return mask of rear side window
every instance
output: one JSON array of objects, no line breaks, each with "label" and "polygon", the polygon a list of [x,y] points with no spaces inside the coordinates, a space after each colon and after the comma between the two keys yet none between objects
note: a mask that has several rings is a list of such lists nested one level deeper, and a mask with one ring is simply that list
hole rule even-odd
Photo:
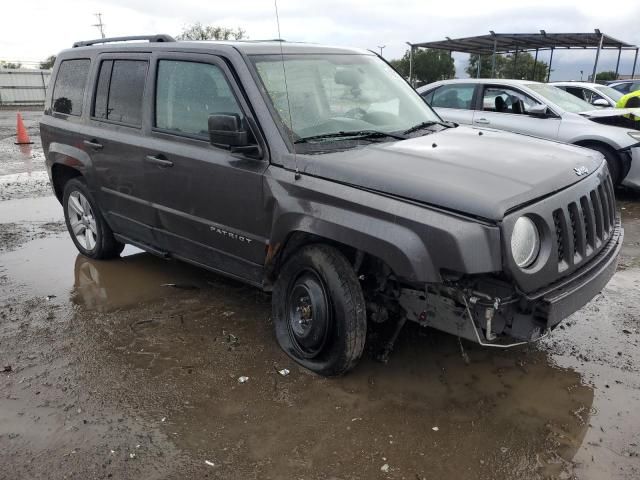
[{"label": "rear side window", "polygon": [[99,119],[110,120],[134,126],[142,126],[142,101],[148,67],[148,62],[143,60],[104,60],[101,65],[96,89],[93,116]]},{"label": "rear side window", "polygon": [[76,59],[72,60],[66,60],[61,62],[55,82],[53,93],[52,108],[54,112],[77,116],[82,114],[83,101],[85,86],[87,81],[90,63],[90,59]]},{"label": "rear side window", "polygon": [[208,137],[208,116],[215,114],[241,114],[241,110],[230,86],[220,68],[215,65],[185,61],[159,60],[156,90],[155,126],[160,129],[197,136]]},{"label": "rear side window", "polygon": [[462,109],[471,109],[472,100],[475,88],[475,85],[471,84],[453,84],[439,87],[434,93],[431,102],[431,107]]}]

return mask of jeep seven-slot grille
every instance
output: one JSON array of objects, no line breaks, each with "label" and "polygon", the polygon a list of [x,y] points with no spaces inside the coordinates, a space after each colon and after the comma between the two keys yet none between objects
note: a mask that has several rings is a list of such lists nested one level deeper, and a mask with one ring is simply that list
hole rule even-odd
[{"label": "jeep seven-slot grille", "polygon": [[556,209],[553,214],[559,272],[572,265],[576,265],[593,256],[607,241],[611,235],[615,226],[615,198],[612,183],[609,176],[603,179],[599,185],[588,193],[580,197],[578,201],[569,203],[566,208]]}]

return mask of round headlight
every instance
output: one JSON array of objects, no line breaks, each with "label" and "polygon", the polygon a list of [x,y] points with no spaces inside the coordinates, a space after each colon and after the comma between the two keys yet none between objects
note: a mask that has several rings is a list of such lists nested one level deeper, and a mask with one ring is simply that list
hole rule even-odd
[{"label": "round headlight", "polygon": [[532,220],[526,216],[522,216],[516,221],[512,232],[511,241],[511,249],[512,255],[518,267],[523,268],[529,267],[537,258],[540,248],[540,238],[538,230],[536,226]]}]

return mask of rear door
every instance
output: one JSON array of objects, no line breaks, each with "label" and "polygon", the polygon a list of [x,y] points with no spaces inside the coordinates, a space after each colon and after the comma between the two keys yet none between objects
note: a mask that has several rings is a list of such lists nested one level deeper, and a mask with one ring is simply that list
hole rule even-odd
[{"label": "rear door", "polygon": [[177,54],[168,52],[155,54],[152,72],[153,79],[149,102],[152,106],[149,137],[145,138],[142,154],[145,158],[144,169],[151,202],[155,211],[155,229],[162,246],[176,256],[258,283],[260,278],[266,250],[266,237],[271,224],[264,205],[262,186],[263,174],[268,165],[268,160],[252,158],[210,144],[208,133],[208,117],[215,114],[236,114],[245,119],[253,117],[229,68],[219,57],[207,54]]},{"label": "rear door", "polygon": [[426,94],[423,97],[432,108],[445,120],[455,122],[461,124],[472,124],[473,118],[473,107],[475,99],[475,84],[468,84],[456,83],[454,84],[447,84],[440,86]]},{"label": "rear door", "polygon": [[508,86],[487,84],[483,86],[479,94],[479,105],[473,116],[473,125],[495,128],[553,140],[557,139],[561,119],[554,115],[543,117],[529,114],[529,108],[535,105],[541,105],[538,101],[518,88]]},{"label": "rear door", "polygon": [[149,54],[106,54],[99,57],[89,124],[84,140],[84,144],[92,159],[99,189],[99,202],[113,230],[135,241],[154,246],[152,228],[154,211],[149,202],[144,177],[143,163],[145,151],[141,146],[144,125],[143,99],[149,68]]}]

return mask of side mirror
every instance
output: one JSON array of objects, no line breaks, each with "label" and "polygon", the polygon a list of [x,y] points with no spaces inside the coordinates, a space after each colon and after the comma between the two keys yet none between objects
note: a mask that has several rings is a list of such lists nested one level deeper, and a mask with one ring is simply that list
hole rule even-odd
[{"label": "side mirror", "polygon": [[548,112],[548,108],[546,105],[542,104],[537,104],[532,106],[526,111],[529,115],[538,117],[542,118],[546,118],[549,116]]},{"label": "side mirror", "polygon": [[598,98],[593,101],[592,104],[593,105],[597,107],[610,107],[610,104],[606,100],[602,98]]},{"label": "side mirror", "polygon": [[248,137],[248,133],[242,124],[242,120],[238,114],[229,113],[227,114],[216,114],[208,116],[208,128],[211,145],[234,148],[232,147],[245,147],[249,145]]}]

